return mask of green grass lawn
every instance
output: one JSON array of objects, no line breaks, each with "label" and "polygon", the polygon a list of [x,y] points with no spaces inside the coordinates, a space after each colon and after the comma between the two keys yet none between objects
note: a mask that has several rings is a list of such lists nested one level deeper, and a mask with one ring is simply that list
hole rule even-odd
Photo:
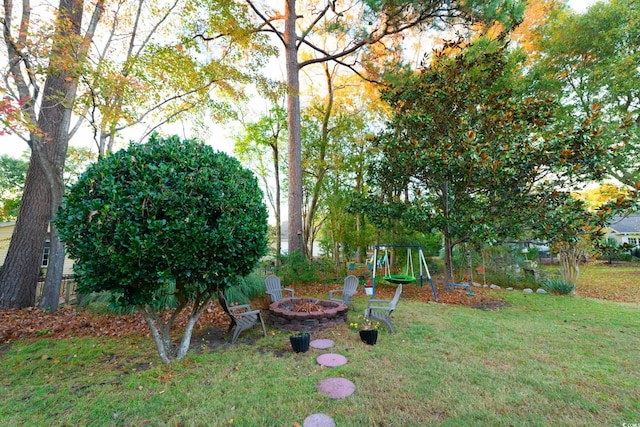
[{"label": "green grass lawn", "polygon": [[[274,331],[264,339],[258,330],[243,333],[237,345],[223,345],[213,352],[193,350],[184,362],[168,366],[160,365],[151,339],[142,337],[19,341],[1,346],[0,419],[4,425],[184,426],[293,426],[318,411],[331,416],[338,426],[620,426],[624,423],[640,423],[640,370],[638,366],[640,343],[640,306],[589,299],[500,291],[509,306],[495,311],[483,311],[464,307],[401,300],[393,319],[398,332],[393,335],[383,328],[376,346],[366,346],[347,325],[318,333],[311,338],[330,338],[336,343],[332,351],[348,357],[347,365],[327,369],[316,364],[316,357],[326,351],[314,350],[299,355],[290,351],[287,334]],[[332,400],[315,391],[320,380],[334,376],[347,378],[356,384],[356,392],[346,399]],[[366,299],[356,299],[357,311],[350,313],[354,321],[365,306]]]}]

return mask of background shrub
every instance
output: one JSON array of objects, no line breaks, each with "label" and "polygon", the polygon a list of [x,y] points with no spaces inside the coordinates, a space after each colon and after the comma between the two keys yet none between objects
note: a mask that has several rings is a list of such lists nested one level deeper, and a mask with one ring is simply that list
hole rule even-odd
[{"label": "background shrub", "polygon": [[571,294],[575,289],[575,285],[567,282],[561,277],[552,277],[544,280],[541,284],[543,288],[548,292],[553,294],[566,295]]}]

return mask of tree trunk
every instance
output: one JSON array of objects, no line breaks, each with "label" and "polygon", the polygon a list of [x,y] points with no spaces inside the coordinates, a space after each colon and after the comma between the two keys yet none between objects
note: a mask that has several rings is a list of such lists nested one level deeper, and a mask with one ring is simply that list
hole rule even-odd
[{"label": "tree trunk", "polygon": [[560,245],[558,255],[561,266],[561,271],[564,281],[570,284],[577,285],[577,281],[579,276],[579,267],[580,259],[585,255],[585,251],[579,247],[573,246],[568,243],[564,243]]},{"label": "tree trunk", "polygon": [[355,216],[356,226],[356,234],[358,241],[358,245],[356,249],[356,263],[364,263],[365,259],[364,255],[366,251],[360,244],[362,240],[361,234],[363,230],[362,223],[362,215],[357,212]]},{"label": "tree trunk", "polygon": [[317,169],[315,174],[316,180],[310,194],[308,195],[309,201],[308,209],[304,221],[304,241],[306,252],[309,256],[313,256],[313,243],[315,239],[314,224],[323,190],[324,179],[327,172],[326,159],[329,140],[329,122],[332,112],[334,101],[334,91],[332,83],[332,78],[327,63],[322,63],[327,85],[327,94],[326,107],[323,114],[320,138],[320,144],[318,158],[314,159]]},{"label": "tree trunk", "polygon": [[275,266],[279,267],[281,263],[282,240],[281,219],[281,192],[279,164],[279,153],[277,137],[272,147],[273,153],[273,160],[276,190],[274,211],[275,209],[276,231],[276,249],[277,255],[275,259]]},{"label": "tree trunk", "polygon": [[452,244],[451,240],[448,236],[444,236],[444,289],[449,291],[453,290],[454,276],[453,271],[453,267]]},{"label": "tree trunk", "polygon": [[296,0],[285,0],[285,29],[284,36],[287,82],[288,137],[288,156],[289,178],[288,205],[288,240],[289,254],[296,251],[303,253],[299,233],[302,233],[302,171],[301,148],[301,125],[299,71],[299,65],[297,59],[296,30],[295,26],[296,22]]},{"label": "tree trunk", "polygon": [[[41,114],[41,121],[45,123],[41,128],[47,136],[47,140],[49,154],[46,159],[39,158],[41,162],[46,161],[50,162],[47,176],[47,180],[50,187],[50,219],[54,219],[61,204],[65,189],[63,172],[68,146],[70,125],[73,105],[75,101],[77,89],[77,80],[74,76],[73,69],[81,58],[65,57],[59,52],[58,54],[68,66],[68,70],[57,67],[56,72],[49,72],[45,85],[45,97],[49,88],[50,92],[49,101],[55,103],[42,107],[46,114]],[[52,312],[58,309],[65,253],[64,246],[53,223],[50,227],[50,262],[48,266],[40,308]],[[61,0],[58,25],[56,33],[58,37],[70,41],[79,38],[81,31],[83,8],[83,0]],[[41,150],[33,150],[37,156],[41,156]]]},{"label": "tree trunk", "polygon": [[42,296],[39,305],[40,308],[46,311],[53,312],[58,309],[63,272],[65,252],[64,244],[60,241],[56,226],[52,223],[50,227],[50,242],[49,263],[47,267],[47,271]]},{"label": "tree trunk", "polygon": [[[34,305],[37,280],[42,260],[42,253],[45,242],[48,225],[52,217],[52,196],[51,191],[55,184],[56,172],[53,167],[57,155],[59,135],[64,131],[61,127],[64,122],[64,102],[60,94],[66,94],[66,73],[62,70],[48,73],[43,92],[43,100],[37,125],[41,135],[32,132],[30,141],[31,151],[31,158],[26,180],[33,183],[33,186],[25,185],[16,227],[14,231],[5,263],[8,267],[0,278],[0,285],[3,294],[7,288],[14,287],[13,298],[2,297],[2,308],[21,308]],[[61,7],[70,7],[63,2],[74,0],[61,0]],[[58,34],[61,38],[64,34]]]},{"label": "tree trunk", "polygon": [[[453,254],[452,256],[453,245],[450,236],[450,232],[448,224],[444,228],[443,232],[444,238],[444,289],[447,290],[452,291],[454,282],[453,265]],[[449,189],[446,181],[441,184],[441,201],[445,218],[448,220],[450,212],[448,193]]]},{"label": "tree trunk", "polygon": [[[356,222],[356,228],[358,245],[357,250],[357,263],[364,263],[367,255],[367,247],[362,245],[363,240],[364,240],[362,235],[364,231],[364,216],[361,212],[357,212],[355,216]],[[356,172],[356,180],[355,193],[361,195],[362,195],[362,190],[364,186],[364,170],[365,168],[364,161],[361,161]],[[361,153],[359,153],[359,158],[364,159],[364,148],[361,146]]]},{"label": "tree trunk", "polygon": [[27,172],[22,200],[16,224],[3,268],[0,274],[0,309],[19,309],[35,305],[37,283],[42,262],[42,257],[48,222],[50,214],[49,189],[44,172],[32,154]]},{"label": "tree trunk", "polygon": [[139,306],[138,309],[150,329],[154,341],[156,345],[159,356],[162,362],[166,364],[170,364],[173,358],[172,355],[173,351],[169,334],[158,315],[153,310],[143,306]]},{"label": "tree trunk", "polygon": [[208,298],[202,303],[196,302],[192,307],[192,311],[188,318],[182,338],[177,346],[173,344],[170,333],[176,319],[186,306],[182,305],[176,308],[168,320],[164,322],[157,312],[151,306],[138,306],[137,309],[141,314],[149,327],[157,349],[159,356],[163,363],[168,364],[173,362],[182,360],[186,355],[189,349],[193,328],[212,299]]}]

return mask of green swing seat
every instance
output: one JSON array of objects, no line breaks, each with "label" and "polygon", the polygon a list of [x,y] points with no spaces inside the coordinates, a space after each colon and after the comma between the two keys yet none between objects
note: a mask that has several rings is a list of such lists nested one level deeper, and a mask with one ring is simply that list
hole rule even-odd
[{"label": "green swing seat", "polygon": [[382,277],[386,281],[390,283],[397,284],[406,284],[411,283],[416,281],[416,278],[414,276],[406,275],[386,275]]}]

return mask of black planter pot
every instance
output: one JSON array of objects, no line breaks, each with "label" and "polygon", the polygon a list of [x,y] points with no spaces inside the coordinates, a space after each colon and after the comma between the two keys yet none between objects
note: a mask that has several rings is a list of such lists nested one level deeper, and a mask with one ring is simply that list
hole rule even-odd
[{"label": "black planter pot", "polygon": [[370,330],[360,330],[359,332],[361,340],[367,344],[371,345],[375,345],[377,341],[378,334],[378,330],[374,329]]},{"label": "black planter pot", "polygon": [[306,334],[290,336],[290,342],[294,352],[299,353],[303,353],[308,351],[310,342],[310,336],[308,333]]}]

